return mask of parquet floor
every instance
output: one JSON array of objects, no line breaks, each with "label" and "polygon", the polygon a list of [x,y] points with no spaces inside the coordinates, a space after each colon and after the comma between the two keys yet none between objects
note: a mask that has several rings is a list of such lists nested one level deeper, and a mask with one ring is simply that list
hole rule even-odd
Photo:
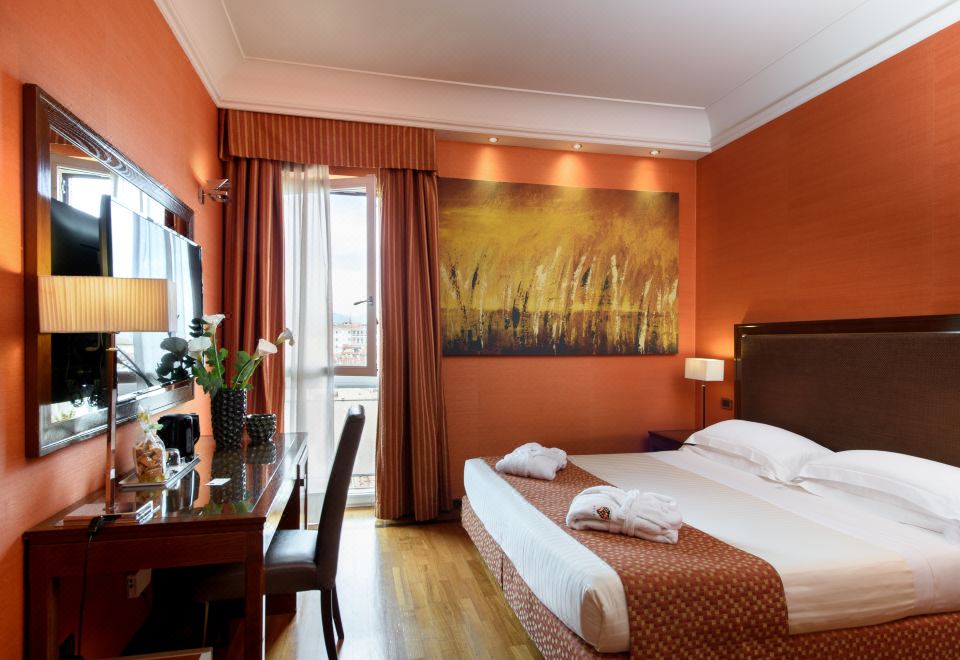
[{"label": "parquet floor", "polygon": [[[338,579],[338,591],[346,637],[338,655],[343,660],[438,658],[541,658],[540,654],[524,632],[459,523],[376,527],[371,509],[348,509],[343,530]],[[300,594],[297,617],[267,617],[267,660],[312,660],[325,658],[318,592]]]}]

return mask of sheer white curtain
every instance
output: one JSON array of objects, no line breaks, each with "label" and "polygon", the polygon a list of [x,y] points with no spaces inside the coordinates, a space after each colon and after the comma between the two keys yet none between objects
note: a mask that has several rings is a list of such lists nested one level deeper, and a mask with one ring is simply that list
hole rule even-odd
[{"label": "sheer white curtain", "polygon": [[315,492],[324,490],[335,441],[333,418],[334,375],[332,322],[329,172],[326,166],[294,164],[285,164],[282,177],[283,191],[283,218],[285,249],[284,292],[286,324],[296,334],[296,347],[286,347],[284,425],[285,432],[308,432],[309,446],[310,490]]}]

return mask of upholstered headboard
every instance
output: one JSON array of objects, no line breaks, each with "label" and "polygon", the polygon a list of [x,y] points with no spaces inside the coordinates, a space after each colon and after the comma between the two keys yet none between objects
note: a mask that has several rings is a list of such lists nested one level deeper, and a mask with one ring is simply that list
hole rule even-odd
[{"label": "upholstered headboard", "polygon": [[799,433],[833,450],[872,449],[895,451],[960,466],[960,315],[749,324],[735,325],[736,393],[736,417],[771,424]]}]

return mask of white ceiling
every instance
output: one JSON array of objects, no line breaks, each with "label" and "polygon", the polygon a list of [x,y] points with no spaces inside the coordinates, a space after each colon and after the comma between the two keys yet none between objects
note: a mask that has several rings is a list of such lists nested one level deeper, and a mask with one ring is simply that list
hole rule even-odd
[{"label": "white ceiling", "polygon": [[864,0],[809,0],[795,3],[788,20],[784,20],[784,3],[767,0],[684,2],[629,0],[548,0],[544,2],[504,0],[477,2],[369,0],[342,2],[291,0],[274,4],[256,0],[225,0],[224,4],[245,57],[438,80],[594,97],[705,107],[860,4]]},{"label": "white ceiling", "polygon": [[675,157],[699,157],[960,19],[960,2],[939,0],[579,0],[406,0],[155,0],[219,106],[428,126],[441,129],[443,136],[480,139],[495,133],[507,144],[584,142],[585,150],[644,153],[656,147]]}]

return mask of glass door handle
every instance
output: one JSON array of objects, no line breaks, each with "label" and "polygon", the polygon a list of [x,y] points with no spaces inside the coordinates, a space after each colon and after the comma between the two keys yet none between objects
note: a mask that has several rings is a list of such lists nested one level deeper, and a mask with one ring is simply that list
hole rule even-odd
[{"label": "glass door handle", "polygon": [[354,306],[362,304],[372,305],[373,304],[373,300],[372,296],[368,296],[367,298],[359,301],[354,301],[356,302],[352,303]]}]

